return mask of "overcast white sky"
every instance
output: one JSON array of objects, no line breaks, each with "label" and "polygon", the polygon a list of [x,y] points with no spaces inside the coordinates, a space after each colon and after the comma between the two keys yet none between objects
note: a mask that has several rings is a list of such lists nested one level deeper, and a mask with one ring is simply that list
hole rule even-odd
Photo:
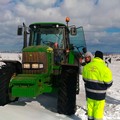
[{"label": "overcast white sky", "polygon": [[4,0],[0,0],[0,51],[12,51],[10,50],[18,51],[22,49],[22,38],[17,36],[17,26],[25,22],[26,25],[28,25],[32,22],[44,22],[46,21],[61,22],[65,23],[65,17],[68,16],[70,17],[70,24],[74,24],[77,26],[83,26],[85,32],[85,36],[88,48],[89,51],[95,52],[95,50],[101,50],[104,52],[116,52],[120,53],[120,46],[119,48],[120,42],[120,0]]}]

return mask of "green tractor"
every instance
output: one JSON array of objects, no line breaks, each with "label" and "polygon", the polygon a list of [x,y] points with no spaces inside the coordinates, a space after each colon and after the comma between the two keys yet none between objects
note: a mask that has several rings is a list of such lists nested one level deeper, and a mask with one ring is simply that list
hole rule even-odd
[{"label": "green tractor", "polygon": [[28,28],[23,22],[23,26],[18,26],[18,35],[23,35],[23,40],[22,59],[22,63],[18,61],[10,60],[2,60],[6,65],[1,66],[0,87],[0,105],[4,105],[10,102],[16,101],[20,97],[36,97],[44,93],[57,93],[57,112],[61,114],[70,115],[74,114],[76,110],[76,96],[79,92],[79,76],[80,68],[79,59],[83,57],[83,56],[86,51],[86,45],[84,36],[83,27],[82,26],[77,28],[73,25],[68,27],[69,18],[66,19],[66,24],[54,22],[45,22],[31,23]]}]

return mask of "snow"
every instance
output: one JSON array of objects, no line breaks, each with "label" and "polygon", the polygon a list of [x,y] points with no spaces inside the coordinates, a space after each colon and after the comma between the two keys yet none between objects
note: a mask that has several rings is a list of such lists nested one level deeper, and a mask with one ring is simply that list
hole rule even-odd
[{"label": "snow", "polygon": [[0,53],[0,60],[17,60],[21,62],[22,58],[22,54],[20,53]]},{"label": "snow", "polygon": [[[42,94],[35,98],[21,98],[16,102],[8,104],[4,106],[0,106],[0,120],[42,120],[87,120],[86,109],[86,101],[85,96],[84,85],[81,74],[79,77],[80,79],[80,91],[79,95],[75,96],[78,98],[76,99],[77,109],[75,115],[69,116],[64,115],[60,114],[57,113],[57,95],[53,94]],[[120,55],[116,56],[118,57],[112,56],[112,62],[109,66],[113,73],[113,82],[114,80],[112,87],[108,89],[106,99],[105,111],[104,116],[104,120],[120,120],[120,78],[120,60],[119,62]],[[11,54],[11,55],[6,53],[6,54],[1,53],[0,56],[0,58],[1,60],[6,59],[12,59],[21,60],[21,54],[17,53],[17,54]]]}]

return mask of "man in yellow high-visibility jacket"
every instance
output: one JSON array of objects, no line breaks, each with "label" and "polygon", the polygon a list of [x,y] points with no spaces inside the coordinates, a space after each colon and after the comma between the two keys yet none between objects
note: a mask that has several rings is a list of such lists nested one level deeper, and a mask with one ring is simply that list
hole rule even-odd
[{"label": "man in yellow high-visibility jacket", "polygon": [[87,100],[86,98],[87,102],[88,116],[88,120],[102,120],[103,118],[105,102],[106,91],[108,87],[109,88],[112,84],[113,83],[112,78],[112,73],[110,69],[108,68],[103,60],[103,53],[100,51],[96,51],[95,54],[95,58],[93,58],[93,60],[89,63],[83,67],[82,76],[83,74],[83,79],[85,83],[86,94]]}]

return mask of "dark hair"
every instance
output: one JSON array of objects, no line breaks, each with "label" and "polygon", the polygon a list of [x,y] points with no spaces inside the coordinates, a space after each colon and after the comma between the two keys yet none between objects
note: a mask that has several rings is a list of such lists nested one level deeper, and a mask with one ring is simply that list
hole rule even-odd
[{"label": "dark hair", "polygon": [[95,53],[95,57],[99,57],[99,58],[103,59],[103,53],[100,51],[96,51]]}]

